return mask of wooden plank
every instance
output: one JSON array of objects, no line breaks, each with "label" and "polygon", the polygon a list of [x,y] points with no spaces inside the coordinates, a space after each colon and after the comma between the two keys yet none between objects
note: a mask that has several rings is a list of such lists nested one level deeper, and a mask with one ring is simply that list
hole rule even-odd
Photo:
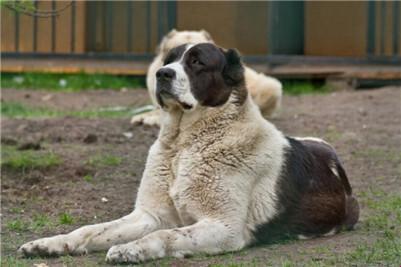
[{"label": "wooden plank", "polygon": [[[13,59],[7,58],[2,61],[1,71],[8,72],[40,72],[63,73],[78,73],[82,72],[89,73],[101,73],[121,75],[145,75],[150,61],[126,61],[91,59],[35,59],[29,58]],[[362,79],[393,80],[401,80],[401,71],[398,66],[378,65],[322,65],[304,64],[306,65],[292,64],[284,65],[268,69],[265,65],[249,64],[249,66],[279,78],[316,78],[323,79],[329,77],[341,79],[353,78]]]},{"label": "wooden plank", "polygon": [[236,17],[238,2],[195,2],[177,1],[177,26],[179,30],[199,30],[203,29],[207,30],[218,44],[224,47],[237,47],[236,21]]},{"label": "wooden plank", "polygon": [[[37,18],[37,22],[38,26],[37,31],[37,52],[51,52],[51,18]],[[51,1],[39,1],[38,4],[38,9],[45,10],[51,10],[52,5]]]},{"label": "wooden plank", "polygon": [[325,1],[305,1],[305,55],[328,56],[350,56],[361,57],[366,55],[367,25],[367,2],[353,2]]},{"label": "wooden plank", "polygon": [[1,21],[2,19],[1,28],[1,52],[14,52],[15,50],[15,12],[5,7],[1,7]]},{"label": "wooden plank", "polygon": [[[112,25],[107,25],[107,27],[111,27],[112,35],[112,41],[111,39],[112,47],[110,52],[126,52],[127,36],[126,32],[127,22],[127,12],[126,10],[128,6],[127,2],[123,1],[116,1],[112,3]],[[110,38],[107,36],[106,34],[106,38]]]},{"label": "wooden plank", "polygon": [[32,52],[33,50],[33,17],[20,13],[19,18],[19,52]]},{"label": "wooden plank", "polygon": [[[68,8],[59,13],[59,14],[56,18],[55,44],[56,44],[55,48],[55,52],[58,53],[66,53],[70,52],[71,42],[71,6],[68,7]],[[56,1],[56,9],[61,9],[65,7],[67,5],[69,5],[70,1]]]},{"label": "wooden plank", "polygon": [[75,2],[76,7],[75,20],[75,52],[77,53],[81,53],[85,52],[86,40],[86,5],[87,5],[86,1],[79,1]]}]

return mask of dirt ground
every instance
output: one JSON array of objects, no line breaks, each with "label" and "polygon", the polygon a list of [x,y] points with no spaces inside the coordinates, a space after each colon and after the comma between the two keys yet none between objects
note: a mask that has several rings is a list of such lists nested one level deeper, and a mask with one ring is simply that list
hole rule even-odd
[{"label": "dirt ground", "polygon": [[[38,153],[52,152],[62,159],[61,164],[49,168],[20,170],[2,167],[1,201],[2,239],[1,250],[3,259],[8,258],[4,265],[22,264],[46,263],[50,266],[92,266],[107,265],[104,261],[105,253],[98,253],[86,256],[54,258],[14,259],[18,246],[32,239],[66,232],[85,224],[101,222],[117,218],[129,213],[132,209],[149,147],[157,136],[158,128],[139,125],[133,126],[129,124],[129,118],[110,119],[106,118],[92,119],[65,117],[42,119],[12,119],[3,117],[1,122],[2,146],[26,147],[30,144],[39,144]],[[371,192],[379,190],[387,195],[399,194],[401,190],[401,88],[390,87],[365,91],[345,91],[319,95],[284,96],[281,113],[271,121],[287,135],[321,137],[332,143],[344,164],[355,193],[361,200],[361,213],[360,222],[354,231],[344,232],[332,237],[249,248],[241,252],[211,257],[201,256],[185,259],[170,259],[149,263],[150,266],[205,266],[214,265],[264,266],[269,265],[278,266],[306,265],[324,263],[341,266],[350,264],[364,266],[362,259],[354,259],[349,253],[356,250],[362,245],[370,245],[379,239],[380,231],[369,228],[366,221],[376,215],[374,210],[366,208]],[[139,106],[149,102],[145,90],[131,90],[123,92],[109,90],[74,93],[61,93],[8,89],[2,91],[2,100],[24,103],[29,106],[37,106],[63,110],[112,106]],[[8,226],[17,220],[29,223],[39,214],[46,215],[51,223],[42,226],[16,230]],[[71,224],[58,224],[58,219],[61,213],[69,213],[74,220]],[[95,159],[109,156],[120,159],[115,163]],[[401,256],[399,262],[375,262],[371,265],[400,265]]]}]

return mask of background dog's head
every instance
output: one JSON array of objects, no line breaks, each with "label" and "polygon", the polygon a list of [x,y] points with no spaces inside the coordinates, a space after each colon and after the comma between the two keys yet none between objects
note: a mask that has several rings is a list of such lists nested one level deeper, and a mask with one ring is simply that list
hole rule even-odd
[{"label": "background dog's head", "polygon": [[244,83],[243,67],[238,53],[233,49],[224,50],[210,43],[204,43],[195,45],[182,45],[172,49],[167,55],[164,61],[164,66],[157,71],[156,76],[156,98],[160,106],[165,109],[173,106],[177,106],[188,111],[196,109],[197,106],[213,107],[220,106],[226,103],[229,99],[233,91],[240,89],[244,90],[240,96],[234,100],[238,103],[243,103],[246,97],[246,91],[243,85]]},{"label": "background dog's head", "polygon": [[214,43],[210,35],[207,31],[203,30],[197,31],[178,31],[174,29],[164,36],[160,44],[158,52],[160,54],[165,55],[172,49],[181,45],[186,44],[210,43]]}]

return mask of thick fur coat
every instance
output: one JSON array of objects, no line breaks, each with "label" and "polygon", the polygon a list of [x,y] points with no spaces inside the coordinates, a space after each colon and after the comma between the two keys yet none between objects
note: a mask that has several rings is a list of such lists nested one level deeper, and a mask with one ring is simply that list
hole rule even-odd
[{"label": "thick fur coat", "polygon": [[85,226],[70,233],[26,243],[18,250],[25,255],[48,255],[79,254],[108,249],[107,262],[141,262],[168,256],[182,257],[200,253],[214,254],[239,250],[256,242],[267,242],[279,235],[309,238],[334,234],[343,228],[351,229],[358,220],[359,210],[346,175],[332,147],[324,141],[314,138],[292,138],[284,136],[275,126],[265,120],[246,89],[242,64],[238,54],[233,50],[224,50],[209,43],[194,45],[185,45],[172,49],[165,59],[163,67],[157,71],[157,85],[154,98],[161,107],[161,128],[158,138],[150,149],[138,193],[134,212],[113,222]]}]

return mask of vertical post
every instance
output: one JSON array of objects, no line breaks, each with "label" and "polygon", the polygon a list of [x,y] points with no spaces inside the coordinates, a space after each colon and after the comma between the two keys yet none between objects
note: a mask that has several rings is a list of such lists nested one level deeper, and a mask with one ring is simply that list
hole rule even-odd
[{"label": "vertical post", "polygon": [[400,29],[400,15],[401,11],[400,6],[400,2],[398,1],[393,1],[393,55],[396,56],[398,55],[399,51],[399,47]]},{"label": "vertical post", "polygon": [[267,11],[268,23],[267,41],[268,47],[268,54],[272,55],[274,51],[275,43],[275,38],[272,38],[273,35],[275,30],[274,28],[277,23],[278,18],[277,17],[276,6],[274,1],[269,1],[267,7],[268,5],[268,13]]},{"label": "vertical post", "polygon": [[384,1],[381,1],[380,3],[381,7],[380,11],[381,13],[380,17],[381,21],[380,26],[381,26],[380,41],[380,55],[382,55],[383,57],[385,50],[385,46],[386,28],[386,4],[388,4]]},{"label": "vertical post", "polygon": [[163,19],[164,17],[163,12],[164,6],[164,2],[160,1],[162,2],[157,2],[157,8],[158,14],[157,18],[158,28],[158,32],[157,36],[158,44],[161,40],[163,35]]},{"label": "vertical post", "polygon": [[152,31],[151,16],[151,1],[147,1],[146,4],[146,8],[147,14],[146,18],[147,26],[147,36],[146,34],[147,40],[147,52],[150,53],[151,47],[151,35]]},{"label": "vertical post", "polygon": [[374,55],[375,51],[375,38],[376,14],[375,10],[376,8],[376,3],[373,1],[368,1],[368,5],[367,12],[368,12],[367,19],[367,55],[370,56]]},{"label": "vertical post", "polygon": [[15,22],[15,51],[18,52],[19,50],[19,13],[16,11],[14,11],[15,17],[14,16]]},{"label": "vertical post", "polygon": [[[55,51],[56,45],[56,17],[54,16],[52,16],[51,21],[51,50],[54,54]],[[52,0],[52,11],[54,12],[56,9],[56,1],[54,0]]]},{"label": "vertical post", "polygon": [[168,1],[167,3],[167,7],[168,27],[167,31],[169,31],[176,27],[176,1]]},{"label": "vertical post", "polygon": [[129,1],[127,3],[127,39],[126,48],[127,52],[132,52],[133,48],[132,50],[132,14],[133,12],[132,7],[132,3],[133,2]]},{"label": "vertical post", "polygon": [[[38,26],[37,21],[37,16],[34,16],[33,21],[33,51],[36,52],[37,50],[37,24]],[[36,11],[38,8],[38,1],[36,0],[34,0],[34,7]]]},{"label": "vertical post", "polygon": [[304,54],[304,1],[270,1],[268,7],[268,17],[269,21],[268,28],[268,42],[269,54],[292,55]]},{"label": "vertical post", "polygon": [[106,4],[106,28],[107,48],[108,52],[111,52],[113,49],[112,50],[113,44],[113,2],[111,1],[107,1]]},{"label": "vertical post", "polygon": [[75,23],[76,25],[75,15],[76,17],[76,4],[75,0],[74,0],[71,5],[71,31],[70,46],[70,50],[71,52],[75,52],[75,41],[76,27]]}]

